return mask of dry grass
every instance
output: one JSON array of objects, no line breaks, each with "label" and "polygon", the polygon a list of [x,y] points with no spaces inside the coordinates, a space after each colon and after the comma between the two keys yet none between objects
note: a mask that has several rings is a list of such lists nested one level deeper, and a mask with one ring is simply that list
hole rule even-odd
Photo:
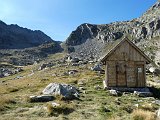
[{"label": "dry grass", "polygon": [[6,96],[1,96],[0,101],[0,111],[4,111],[5,109],[7,104],[15,103],[15,102],[12,97]]},{"label": "dry grass", "polygon": [[139,106],[139,108],[146,111],[150,111],[153,112],[157,109],[154,105],[145,103],[146,104],[142,104],[144,105]]},{"label": "dry grass", "polygon": [[133,120],[156,120],[156,117],[154,113],[149,111],[147,111],[140,109],[136,109],[138,110],[134,110],[132,114],[132,116]]},{"label": "dry grass", "polygon": [[52,106],[51,102],[50,104],[49,102],[47,105],[47,111],[49,116],[57,116],[61,114],[65,114],[66,115],[74,111],[73,106],[70,104],[62,103],[58,106]]}]

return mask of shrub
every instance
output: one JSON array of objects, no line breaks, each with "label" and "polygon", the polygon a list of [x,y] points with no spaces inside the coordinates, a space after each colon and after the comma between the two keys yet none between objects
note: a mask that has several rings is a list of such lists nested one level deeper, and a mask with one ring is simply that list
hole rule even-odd
[{"label": "shrub", "polygon": [[146,111],[139,109],[135,110],[134,110],[132,114],[132,116],[133,120],[156,120],[156,117],[154,113],[149,111]]}]

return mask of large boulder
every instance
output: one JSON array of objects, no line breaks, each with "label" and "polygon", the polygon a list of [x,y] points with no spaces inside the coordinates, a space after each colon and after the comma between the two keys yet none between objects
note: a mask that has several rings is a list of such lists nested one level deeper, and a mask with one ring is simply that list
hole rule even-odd
[{"label": "large boulder", "polygon": [[30,102],[46,102],[54,100],[54,97],[51,95],[41,95],[39,96],[30,96],[29,99],[30,97]]},{"label": "large boulder", "polygon": [[48,96],[48,94],[55,95],[61,95],[66,99],[72,99],[80,97],[79,96],[79,92],[78,91],[74,86],[66,84],[54,83],[50,83],[42,92],[43,94],[47,94]]},{"label": "large boulder", "polygon": [[91,70],[94,71],[103,71],[99,64],[94,65],[96,66],[91,67]]},{"label": "large boulder", "polygon": [[151,67],[150,69],[149,67],[149,72],[152,73],[156,75],[160,75],[160,68]]}]

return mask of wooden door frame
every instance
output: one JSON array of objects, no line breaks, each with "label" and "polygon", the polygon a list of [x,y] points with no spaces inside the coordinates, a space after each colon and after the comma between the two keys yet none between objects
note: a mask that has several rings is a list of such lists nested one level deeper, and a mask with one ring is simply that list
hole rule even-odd
[{"label": "wooden door frame", "polygon": [[138,68],[141,68],[139,67],[143,68],[143,73],[142,71],[143,77],[144,86],[146,86],[145,75],[145,64],[141,63],[142,64],[138,63],[140,64],[135,64],[135,67],[136,71],[135,69],[136,81],[136,87],[139,87],[138,80]]},{"label": "wooden door frame", "polygon": [[116,63],[116,67],[115,65],[116,69],[116,87],[127,87],[127,78],[126,65],[126,61],[120,61],[125,63],[125,66],[124,64],[125,72],[124,74],[125,78],[125,86],[119,86],[118,83],[118,79],[117,66],[118,60]]}]

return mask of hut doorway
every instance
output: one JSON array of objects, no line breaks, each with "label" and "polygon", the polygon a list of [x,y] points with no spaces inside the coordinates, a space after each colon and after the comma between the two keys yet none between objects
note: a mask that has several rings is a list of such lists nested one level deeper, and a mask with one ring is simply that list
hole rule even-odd
[{"label": "hut doorway", "polygon": [[126,66],[125,61],[118,61],[116,65],[116,86],[122,87],[126,87],[127,86],[126,77]]},{"label": "hut doorway", "polygon": [[137,80],[136,78],[136,83],[138,87],[142,87],[145,86],[145,80],[144,76],[145,78],[144,73],[144,65],[142,64],[138,64],[140,65],[136,65],[136,76]]}]

